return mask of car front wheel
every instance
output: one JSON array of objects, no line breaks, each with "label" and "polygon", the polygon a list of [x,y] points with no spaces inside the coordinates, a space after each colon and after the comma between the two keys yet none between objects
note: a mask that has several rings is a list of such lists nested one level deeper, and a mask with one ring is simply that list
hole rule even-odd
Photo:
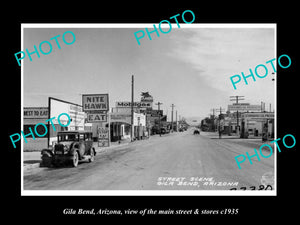
[{"label": "car front wheel", "polygon": [[72,165],[73,167],[77,167],[78,166],[79,158],[77,150],[74,154],[72,161]]}]

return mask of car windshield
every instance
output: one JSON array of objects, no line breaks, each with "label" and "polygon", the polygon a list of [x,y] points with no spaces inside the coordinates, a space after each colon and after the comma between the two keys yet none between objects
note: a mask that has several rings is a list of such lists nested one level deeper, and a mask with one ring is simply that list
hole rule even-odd
[{"label": "car windshield", "polygon": [[74,141],[78,140],[78,134],[62,134],[58,135],[58,140],[59,142],[64,141]]}]

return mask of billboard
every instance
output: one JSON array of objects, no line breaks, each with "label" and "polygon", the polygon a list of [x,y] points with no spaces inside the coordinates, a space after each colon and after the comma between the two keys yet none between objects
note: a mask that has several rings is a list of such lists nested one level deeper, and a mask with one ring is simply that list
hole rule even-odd
[{"label": "billboard", "polygon": [[[66,113],[70,116],[71,120],[69,127],[68,125],[68,130],[84,130],[84,120],[85,114],[82,110],[82,106],[62,100],[50,97],[49,98],[49,118],[56,117],[54,118],[56,119],[52,120],[53,124],[59,124],[57,120],[58,116],[62,113]],[[66,124],[69,122],[67,117],[66,116],[62,116],[61,118],[60,116],[60,121],[62,124]]]},{"label": "billboard", "polygon": [[252,112],[261,112],[261,105],[251,105],[247,103],[240,103],[238,104],[228,105],[228,111],[233,112],[231,111],[247,112],[247,111]]},{"label": "billboard", "polygon": [[83,111],[87,113],[87,122],[92,123],[96,123],[107,122],[107,113],[109,110],[109,101],[108,94],[83,94],[82,97]]},{"label": "billboard", "polygon": [[24,107],[23,109],[23,113],[24,119],[48,119],[48,107]]},{"label": "billboard", "polygon": [[83,111],[91,113],[92,112],[105,112],[109,111],[109,105],[108,98],[108,94],[84,94],[83,96],[82,94],[82,99]]}]

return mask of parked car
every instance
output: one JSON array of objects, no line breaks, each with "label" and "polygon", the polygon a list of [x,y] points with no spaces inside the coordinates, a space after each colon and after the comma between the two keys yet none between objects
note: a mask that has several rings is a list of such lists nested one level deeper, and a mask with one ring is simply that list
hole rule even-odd
[{"label": "parked car", "polygon": [[58,142],[54,144],[52,149],[45,149],[41,151],[42,157],[42,166],[49,166],[54,165],[54,166],[66,163],[70,163],[74,167],[78,166],[79,161],[83,160],[87,160],[90,162],[94,161],[94,159],[96,152],[93,146],[92,132],[82,131],[65,131],[57,133],[57,138]]}]

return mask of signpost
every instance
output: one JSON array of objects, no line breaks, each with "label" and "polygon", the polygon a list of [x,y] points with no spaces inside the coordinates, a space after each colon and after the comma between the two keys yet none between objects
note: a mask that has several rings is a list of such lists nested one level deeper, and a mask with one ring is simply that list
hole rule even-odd
[{"label": "signpost", "polygon": [[[83,111],[87,113],[87,122],[90,123],[96,123],[98,124],[98,128],[97,132],[98,134],[98,146],[101,147],[108,147],[110,144],[110,121],[108,117],[109,105],[109,98],[108,94],[85,94],[83,95],[82,96],[82,101]],[[107,127],[106,128],[107,121],[108,123]]]},{"label": "signpost", "polygon": [[107,127],[98,127],[98,147],[108,147],[109,145],[109,128]]}]

